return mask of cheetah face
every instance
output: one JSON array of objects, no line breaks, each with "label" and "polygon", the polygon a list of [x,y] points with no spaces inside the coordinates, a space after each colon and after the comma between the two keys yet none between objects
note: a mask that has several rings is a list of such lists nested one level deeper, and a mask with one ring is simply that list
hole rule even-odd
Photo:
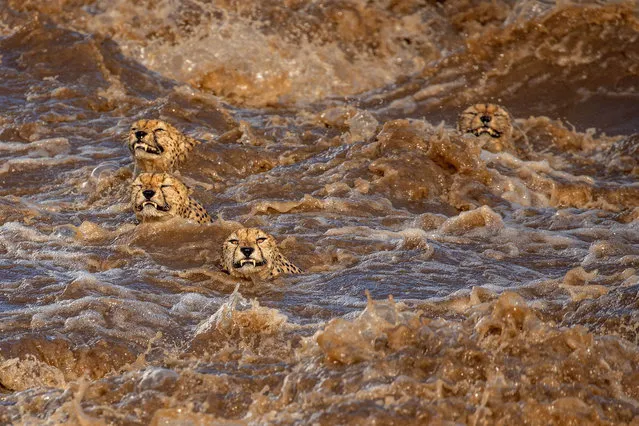
[{"label": "cheetah face", "polygon": [[512,125],[510,115],[500,106],[493,104],[476,104],[469,107],[460,114],[458,121],[458,129],[464,133],[471,133],[477,136],[487,135],[493,138],[509,137],[512,131]]},{"label": "cheetah face", "polygon": [[139,120],[132,125],[128,135],[128,146],[140,171],[151,172],[158,172],[171,171],[174,167],[180,156],[181,150],[179,142],[185,138],[178,130],[168,123],[158,120]]},{"label": "cheetah face", "polygon": [[168,123],[158,120],[139,120],[133,124],[129,132],[128,139],[129,148],[135,157],[153,157],[162,155],[165,150],[165,144],[162,144],[163,140],[167,131]]},{"label": "cheetah face", "polygon": [[141,173],[132,184],[131,199],[131,203],[137,218],[142,222],[149,221],[158,221],[167,219],[173,216],[179,216],[178,212],[180,208],[188,204],[188,188],[176,178],[166,173]]},{"label": "cheetah face", "polygon": [[250,276],[257,276],[264,278],[270,273],[273,268],[273,262],[278,251],[276,242],[274,238],[268,234],[256,228],[243,228],[233,233],[228,237],[223,246],[223,260],[225,269],[232,275],[247,278]]}]

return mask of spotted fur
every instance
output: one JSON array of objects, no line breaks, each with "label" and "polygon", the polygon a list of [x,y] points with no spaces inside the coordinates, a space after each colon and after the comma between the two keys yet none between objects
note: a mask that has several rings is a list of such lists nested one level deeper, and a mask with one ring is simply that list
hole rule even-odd
[{"label": "spotted fur", "polygon": [[501,106],[494,104],[476,104],[467,108],[460,114],[457,125],[460,132],[466,133],[470,133],[482,139],[484,144],[484,148],[492,152],[499,152],[513,149],[511,138],[513,130],[512,120],[509,113]]},{"label": "spotted fur", "polygon": [[276,277],[282,274],[296,274],[301,273],[300,269],[282,255],[277,247],[277,243],[272,236],[257,228],[242,228],[231,234],[224,243],[222,249],[223,268],[232,276],[248,279],[254,278],[269,279]]},{"label": "spotted fur", "polygon": [[186,136],[170,124],[160,120],[139,120],[133,124],[128,134],[128,145],[135,162],[136,173],[145,172],[171,172],[177,170],[178,166],[186,159],[187,155],[199,141]]},{"label": "spotted fur", "polygon": [[142,222],[148,222],[165,220],[171,217],[177,216],[200,223],[211,223],[211,218],[203,207],[190,196],[190,190],[177,178],[167,173],[141,173],[133,182],[131,188],[131,204],[138,220]]}]

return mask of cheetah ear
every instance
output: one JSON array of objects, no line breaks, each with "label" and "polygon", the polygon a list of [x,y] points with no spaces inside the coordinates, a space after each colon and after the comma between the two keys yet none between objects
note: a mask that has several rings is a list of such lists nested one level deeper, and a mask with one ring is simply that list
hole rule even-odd
[{"label": "cheetah ear", "polygon": [[188,186],[186,186],[187,190],[187,193],[189,196],[193,194],[194,191],[192,187]]}]

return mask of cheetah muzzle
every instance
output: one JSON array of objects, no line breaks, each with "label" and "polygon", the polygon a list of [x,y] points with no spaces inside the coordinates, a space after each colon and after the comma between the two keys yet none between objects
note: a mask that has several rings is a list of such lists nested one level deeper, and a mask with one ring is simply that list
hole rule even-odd
[{"label": "cheetah muzzle", "polygon": [[273,278],[283,274],[296,274],[302,272],[299,268],[286,259],[279,251],[276,241],[272,236],[257,228],[242,228],[231,234],[223,244],[222,255],[224,269],[232,276],[248,279],[254,278],[267,279]]},{"label": "cheetah muzzle", "polygon": [[200,223],[210,223],[210,217],[204,208],[196,201],[190,197],[190,191],[179,179],[167,173],[141,173],[131,185],[131,204],[137,219],[141,222],[153,222],[162,221],[177,216]]},{"label": "cheetah muzzle", "polygon": [[473,134],[478,137],[488,136],[494,140],[487,143],[486,149],[493,151],[501,151],[508,147],[510,143],[510,138],[513,128],[511,117],[507,111],[498,105],[492,104],[476,104],[467,108],[460,114],[457,125],[460,132]]},{"label": "cheetah muzzle", "polygon": [[494,138],[498,138],[502,136],[502,132],[499,131],[487,125],[477,128],[473,129],[472,132],[475,136],[479,136],[485,134],[486,134]]},{"label": "cheetah muzzle", "polygon": [[[152,134],[153,136],[151,140],[153,141],[153,146],[143,139],[148,134],[145,132],[136,132],[136,136],[137,140],[133,143],[132,147],[133,151],[141,150],[149,154],[159,156],[164,152],[164,148],[158,143],[154,133]],[[139,154],[134,152],[134,155],[139,155]],[[137,134],[144,134],[140,136]]]},{"label": "cheetah muzzle", "polygon": [[144,210],[146,207],[150,207],[157,210],[164,212],[168,212],[171,210],[171,206],[169,204],[159,205],[155,202],[151,201],[145,201],[140,205],[135,206],[135,210],[139,212]]},{"label": "cheetah muzzle", "polygon": [[183,134],[169,123],[159,120],[138,120],[132,126],[127,136],[127,143],[135,162],[136,172],[170,172],[176,170],[181,163],[185,160],[187,155],[192,149],[199,142]]}]

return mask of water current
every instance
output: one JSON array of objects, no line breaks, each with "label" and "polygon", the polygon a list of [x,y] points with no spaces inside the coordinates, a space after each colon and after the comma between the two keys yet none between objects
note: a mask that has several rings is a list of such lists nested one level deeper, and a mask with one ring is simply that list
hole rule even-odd
[{"label": "water current", "polygon": [[[218,0],[1,0],[0,7],[0,424],[155,425],[346,425],[639,424],[639,9],[636,2],[425,0]],[[164,120],[199,142],[178,173],[214,221],[203,225],[177,218],[159,223],[137,223],[128,196],[135,169],[125,141],[132,122],[150,118]],[[260,227],[275,237],[283,254],[305,272],[268,281],[238,280],[221,270],[221,246],[229,234],[240,226]],[[514,126],[505,149],[488,149],[482,138],[457,130],[458,114],[475,103],[498,103],[510,113]]]}]

